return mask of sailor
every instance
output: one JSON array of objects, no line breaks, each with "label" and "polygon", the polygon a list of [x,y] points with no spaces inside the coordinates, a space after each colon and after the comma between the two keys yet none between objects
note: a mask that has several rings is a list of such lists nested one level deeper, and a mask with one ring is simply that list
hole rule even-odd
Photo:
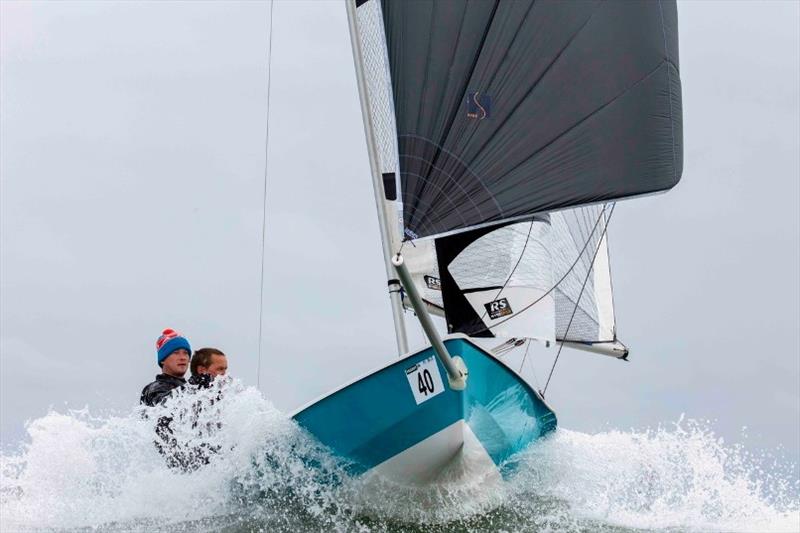
[{"label": "sailor", "polygon": [[212,380],[218,376],[226,374],[228,366],[226,355],[221,350],[209,347],[196,350],[191,360],[190,366],[191,376],[188,381],[189,384],[197,386],[199,388],[206,388],[210,386]]},{"label": "sailor", "polygon": [[[191,350],[188,340],[175,330],[164,329],[156,341],[157,361],[163,372],[156,376],[156,380],[143,388],[139,402],[147,406],[152,407],[165,403],[175,390],[185,389],[186,381],[183,377],[188,369]],[[186,416],[186,408],[174,407],[168,415],[163,415],[158,418],[155,429],[156,436],[155,447],[164,458],[168,467],[190,472],[209,462],[206,446],[190,446],[177,440],[171,425],[176,417],[180,424]],[[144,417],[148,418],[148,412],[143,412]]]},{"label": "sailor", "polygon": [[140,403],[150,406],[154,406],[165,401],[175,388],[184,386],[186,382],[184,376],[189,365],[189,357],[191,353],[191,348],[188,340],[173,329],[166,328],[156,341],[157,357],[157,362],[162,371],[153,382],[144,387],[141,394]]},{"label": "sailor", "polygon": [[[221,350],[209,347],[196,350],[191,360],[190,366],[191,376],[188,380],[188,384],[196,391],[210,388],[215,378],[225,375],[228,367],[227,358]],[[204,424],[199,424],[198,419],[204,409],[212,408],[213,413],[213,407],[217,401],[222,399],[221,392],[217,391],[216,396],[203,398],[193,403],[193,412],[192,429],[197,431],[201,435],[210,436],[222,428],[221,421],[208,421]],[[204,443],[193,449],[193,459],[196,465],[208,464],[212,456],[220,452],[220,446]]]}]

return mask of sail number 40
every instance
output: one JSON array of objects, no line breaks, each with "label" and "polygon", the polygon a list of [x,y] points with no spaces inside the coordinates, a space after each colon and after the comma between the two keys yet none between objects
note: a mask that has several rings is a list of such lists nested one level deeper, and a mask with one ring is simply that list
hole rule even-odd
[{"label": "sail number 40", "polygon": [[433,355],[432,356],[406,369],[405,373],[415,400],[418,405],[444,391],[443,383],[439,369]]}]

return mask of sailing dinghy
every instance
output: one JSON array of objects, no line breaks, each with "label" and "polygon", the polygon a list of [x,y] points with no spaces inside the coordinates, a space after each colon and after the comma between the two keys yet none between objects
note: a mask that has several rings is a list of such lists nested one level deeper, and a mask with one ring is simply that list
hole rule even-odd
[{"label": "sailing dinghy", "polygon": [[[520,375],[470,338],[499,337],[507,350],[529,339],[625,358],[629,351],[616,337],[606,231],[616,200],[665,191],[677,184],[682,173],[682,130],[676,6],[673,0],[634,2],[621,0],[560,2],[544,0],[445,1],[345,0],[399,354],[399,359],[338,389],[298,411],[293,418],[357,474],[372,474],[403,483],[428,484],[493,472],[506,474],[512,456],[556,428],[556,415],[543,399]],[[432,346],[409,354],[404,323],[404,308],[413,310]],[[430,315],[443,316],[449,333],[442,341]]]}]

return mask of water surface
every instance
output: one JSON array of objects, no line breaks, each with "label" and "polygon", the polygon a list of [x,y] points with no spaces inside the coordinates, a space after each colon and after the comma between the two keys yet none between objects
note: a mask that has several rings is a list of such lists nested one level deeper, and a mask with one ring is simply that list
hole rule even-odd
[{"label": "water surface", "polygon": [[[401,532],[510,531],[588,532],[673,531],[798,531],[800,527],[800,489],[795,470],[776,465],[766,469],[764,457],[753,457],[741,448],[723,444],[704,423],[685,421],[648,431],[608,431],[592,435],[561,428],[516,458],[515,474],[498,486],[477,481],[473,484],[421,490],[387,485],[365,487],[362,480],[348,477],[340,465],[254,388],[246,388],[235,381],[226,384],[220,399],[218,389],[177,399],[173,408],[183,412],[184,424],[175,424],[179,438],[209,442],[219,449],[209,464],[188,473],[167,468],[153,445],[153,418],[143,419],[137,408],[124,415],[97,417],[87,410],[50,413],[27,424],[28,441],[0,457],[0,531],[220,531],[227,532],[318,531]],[[195,403],[216,400],[198,412]]]}]

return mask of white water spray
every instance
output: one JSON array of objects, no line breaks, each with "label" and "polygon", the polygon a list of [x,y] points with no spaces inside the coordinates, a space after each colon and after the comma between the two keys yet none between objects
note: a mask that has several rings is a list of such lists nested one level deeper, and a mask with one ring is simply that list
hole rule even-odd
[{"label": "white water spray", "polygon": [[[228,380],[200,393],[182,395],[144,420],[138,408],[124,416],[93,417],[89,411],[52,412],[27,424],[29,440],[17,452],[0,456],[0,531],[95,528],[121,531],[237,528],[242,531],[351,530],[371,531],[483,529],[573,531],[600,530],[797,531],[800,526],[799,482],[791,474],[763,470],[743,449],[724,445],[704,423],[680,422],[672,428],[641,432],[610,431],[592,435],[561,429],[517,458],[515,472],[502,486],[488,490],[481,482],[458,488],[422,490],[387,486],[377,494],[365,494],[360,480],[349,478],[338,464],[256,390]],[[164,413],[184,413],[173,425],[176,437],[196,446],[200,440],[219,451],[209,456],[209,463],[193,471],[170,470],[153,445],[155,420]]]}]

